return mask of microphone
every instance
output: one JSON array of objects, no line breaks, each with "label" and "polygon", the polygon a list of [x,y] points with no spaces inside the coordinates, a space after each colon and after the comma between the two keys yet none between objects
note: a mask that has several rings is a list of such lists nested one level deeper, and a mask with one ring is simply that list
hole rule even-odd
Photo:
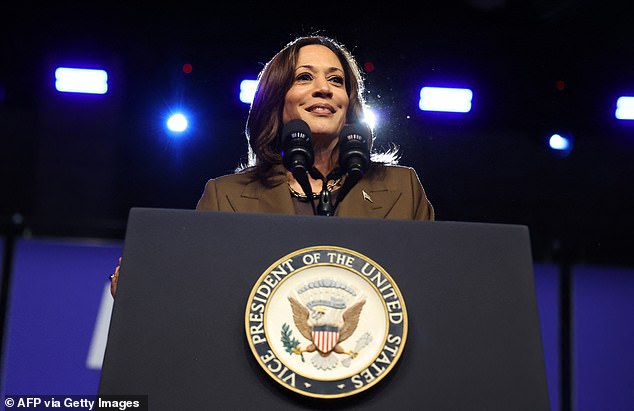
[{"label": "microphone", "polygon": [[300,173],[305,174],[312,168],[314,161],[314,154],[311,139],[311,133],[308,125],[304,120],[296,119],[288,122],[283,126],[282,133],[282,155],[284,166],[295,175],[295,173]]},{"label": "microphone", "polygon": [[347,173],[347,177],[337,197],[337,201],[335,208],[343,199],[354,185],[361,179],[368,168],[370,163],[370,157],[368,139],[371,135],[371,129],[366,123],[357,123],[346,125],[342,128],[339,139],[339,165],[342,172]]},{"label": "microphone", "polygon": [[339,164],[342,170],[348,173],[348,178],[352,177],[358,181],[363,175],[369,166],[370,160],[368,141],[371,131],[368,125],[364,123],[358,123],[345,125],[341,131],[339,139]]},{"label": "microphone", "polygon": [[296,119],[288,122],[283,126],[281,135],[282,155],[282,160],[285,168],[289,170],[300,185],[306,196],[311,202],[314,214],[316,214],[312,190],[308,176],[310,171],[313,167],[314,161],[314,154],[311,139],[311,133],[308,125],[304,120]]}]

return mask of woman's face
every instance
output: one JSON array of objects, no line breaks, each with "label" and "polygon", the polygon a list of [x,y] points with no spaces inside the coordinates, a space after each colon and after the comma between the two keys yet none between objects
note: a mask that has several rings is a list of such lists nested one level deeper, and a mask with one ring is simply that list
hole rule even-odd
[{"label": "woman's face", "polygon": [[346,80],[343,68],[337,56],[327,47],[320,45],[306,45],[299,50],[297,65],[295,69],[293,84],[286,94],[282,118],[284,123],[294,119],[301,119],[309,125],[313,138],[322,136],[330,138],[337,136],[345,123],[349,100],[345,85]]}]

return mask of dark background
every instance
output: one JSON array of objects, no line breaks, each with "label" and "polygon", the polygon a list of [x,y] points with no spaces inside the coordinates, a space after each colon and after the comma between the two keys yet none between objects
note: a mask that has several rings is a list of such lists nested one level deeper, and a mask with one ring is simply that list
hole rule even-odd
[{"label": "dark background", "polygon": [[[128,211],[132,207],[194,208],[208,178],[232,172],[247,152],[243,129],[249,107],[238,100],[239,81],[256,77],[265,62],[294,36],[318,32],[340,40],[353,51],[361,64],[372,62],[375,70],[367,72],[367,101],[379,115],[376,146],[400,145],[403,155],[401,163],[415,167],[440,220],[529,225],[535,259],[634,265],[633,240],[634,222],[634,122],[614,119],[615,101],[621,95],[634,95],[633,10],[625,1],[573,1],[435,0],[404,6],[397,3],[325,2],[194,3],[117,5],[112,3],[42,6],[34,2],[20,2],[4,13],[0,30],[0,214],[3,233],[123,238]],[[109,93],[104,96],[61,94],[54,90],[54,68],[70,65],[105,68],[109,73]],[[432,84],[470,87],[474,92],[474,107],[469,114],[428,113],[418,110],[419,87]],[[190,113],[192,128],[186,135],[173,139],[163,128],[166,114],[181,107]],[[547,148],[546,140],[554,132],[568,132],[574,137],[574,150],[566,157]],[[187,62],[193,65],[193,73],[185,74],[180,67]],[[563,91],[554,86],[563,80]]]}]

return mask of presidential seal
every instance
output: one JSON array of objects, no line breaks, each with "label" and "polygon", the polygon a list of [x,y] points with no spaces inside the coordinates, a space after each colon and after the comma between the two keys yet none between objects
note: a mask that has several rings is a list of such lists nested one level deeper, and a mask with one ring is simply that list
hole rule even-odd
[{"label": "presidential seal", "polygon": [[307,396],[319,398],[339,398],[359,393],[375,385],[390,372],[402,354],[407,335],[407,312],[400,290],[387,272],[375,262],[360,253],[340,247],[318,246],[298,250],[277,260],[262,274],[250,293],[245,314],[246,335],[255,358],[267,374],[277,382],[288,389]]}]

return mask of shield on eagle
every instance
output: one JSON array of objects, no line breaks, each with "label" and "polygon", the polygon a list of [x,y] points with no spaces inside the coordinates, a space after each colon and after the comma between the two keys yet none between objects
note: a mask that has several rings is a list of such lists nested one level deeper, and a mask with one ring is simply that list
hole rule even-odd
[{"label": "shield on eagle", "polygon": [[339,327],[335,326],[327,325],[319,325],[313,327],[312,332],[312,340],[315,345],[320,352],[324,354],[328,354],[331,350],[332,351],[339,341]]}]

